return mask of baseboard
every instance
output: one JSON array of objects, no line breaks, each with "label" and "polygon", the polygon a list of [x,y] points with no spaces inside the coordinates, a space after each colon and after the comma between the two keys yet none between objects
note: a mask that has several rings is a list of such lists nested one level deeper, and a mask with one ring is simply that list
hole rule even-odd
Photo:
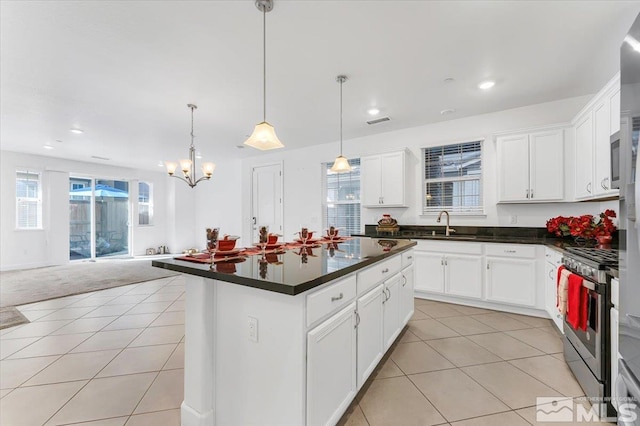
[{"label": "baseboard", "polygon": [[29,263],[13,265],[0,265],[0,272],[19,270],[39,268],[54,266],[59,266],[63,264],[35,262],[33,263]]}]

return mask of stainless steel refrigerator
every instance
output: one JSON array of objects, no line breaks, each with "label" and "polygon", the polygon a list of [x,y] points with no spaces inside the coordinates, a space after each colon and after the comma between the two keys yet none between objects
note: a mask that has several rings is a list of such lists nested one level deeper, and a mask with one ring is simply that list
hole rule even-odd
[{"label": "stainless steel refrigerator", "polygon": [[640,425],[640,181],[640,157],[638,153],[638,139],[640,132],[640,15],[632,26],[621,47],[621,119],[619,159],[620,183],[620,251],[619,352],[622,358],[619,364],[619,375],[615,382],[618,399],[619,425],[630,426]]}]

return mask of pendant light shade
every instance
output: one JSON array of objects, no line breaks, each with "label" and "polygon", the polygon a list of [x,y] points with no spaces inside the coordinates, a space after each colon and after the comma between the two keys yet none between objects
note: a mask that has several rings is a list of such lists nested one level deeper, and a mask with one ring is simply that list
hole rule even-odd
[{"label": "pendant light shade", "polygon": [[341,173],[350,172],[352,169],[348,161],[342,154],[342,149],[343,139],[342,135],[343,121],[343,116],[342,87],[343,83],[347,80],[347,77],[343,75],[338,75],[336,80],[340,85],[340,155],[336,159],[333,165],[330,170],[335,173]]},{"label": "pendant light shade", "polygon": [[256,0],[255,5],[263,14],[263,121],[256,125],[252,134],[244,143],[244,144],[260,150],[270,150],[285,147],[278,138],[273,127],[266,120],[266,13],[273,9],[273,0]]}]

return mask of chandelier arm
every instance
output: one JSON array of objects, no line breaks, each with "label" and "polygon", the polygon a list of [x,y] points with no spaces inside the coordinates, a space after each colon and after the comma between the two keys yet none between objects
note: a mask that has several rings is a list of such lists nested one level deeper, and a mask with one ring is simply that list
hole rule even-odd
[{"label": "chandelier arm", "polygon": [[174,174],[175,175],[170,175],[170,177],[176,178],[181,180],[188,184],[188,185],[192,187],[194,186],[191,181],[184,178],[180,176],[178,176]]},{"label": "chandelier arm", "polygon": [[203,176],[197,180],[195,181],[193,186],[194,186],[201,181],[206,180],[208,180],[212,177],[210,176],[205,176],[207,175]]}]

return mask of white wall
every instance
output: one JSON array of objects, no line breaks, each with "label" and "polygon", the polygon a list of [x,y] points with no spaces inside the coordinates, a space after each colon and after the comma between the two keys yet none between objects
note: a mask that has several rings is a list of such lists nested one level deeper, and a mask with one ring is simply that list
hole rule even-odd
[{"label": "white wall", "polygon": [[[421,148],[449,143],[476,140],[480,138],[485,139],[483,160],[485,216],[468,217],[456,216],[452,218],[452,225],[501,226],[519,226],[544,227],[547,219],[559,215],[597,214],[601,211],[601,202],[529,204],[509,205],[497,204],[496,152],[493,134],[569,122],[592,96],[584,96],[453,120],[354,139],[344,141],[344,155],[351,158],[407,148],[410,152],[409,176],[412,181],[412,192],[409,196],[410,206],[406,208],[363,209],[363,224],[376,223],[383,213],[390,213],[402,224],[430,225],[435,224],[435,216],[421,216],[421,167],[420,162]],[[338,151],[338,142],[333,142],[301,149],[261,154],[242,160],[242,224],[244,237],[250,235],[250,209],[251,167],[283,160],[284,192],[284,236],[293,234],[301,223],[320,231],[322,226],[321,173],[321,162],[332,162]],[[573,197],[573,170],[572,166],[573,138],[570,130],[566,136],[565,163],[570,166],[566,171],[568,196]],[[516,216],[517,224],[510,224],[510,216]]]}]

